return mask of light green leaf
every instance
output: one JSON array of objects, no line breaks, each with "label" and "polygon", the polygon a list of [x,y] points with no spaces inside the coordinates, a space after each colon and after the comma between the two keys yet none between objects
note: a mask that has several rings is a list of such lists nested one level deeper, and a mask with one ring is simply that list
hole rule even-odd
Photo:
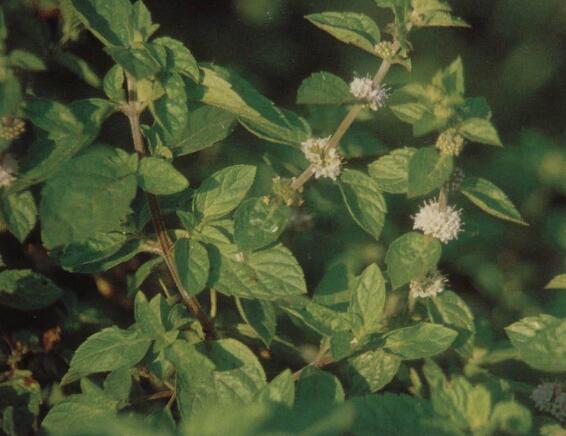
[{"label": "light green leaf", "polygon": [[406,193],[408,189],[408,178],[409,164],[410,160],[416,151],[414,148],[401,148],[393,151],[387,155],[381,157],[368,166],[369,174],[378,184],[380,190],[386,192],[395,194]]},{"label": "light green leaf", "polygon": [[485,144],[499,146],[503,146],[496,130],[492,123],[488,120],[480,118],[469,118],[462,122],[458,127],[458,131],[468,140]]},{"label": "light green leaf", "polygon": [[436,267],[441,255],[441,243],[437,240],[415,232],[410,232],[396,239],[390,246],[387,252],[385,260],[393,289],[397,289],[413,280],[421,277],[431,270]]},{"label": "light green leaf", "polygon": [[187,98],[184,83],[181,77],[176,73],[165,76],[160,79],[166,93],[158,100],[153,103],[153,113],[160,133],[166,144],[172,144],[179,140],[185,132],[189,117],[187,102]]},{"label": "light green leaf", "polygon": [[274,200],[267,200],[268,204],[261,198],[257,197],[245,200],[238,208],[234,215],[235,230],[234,235],[235,241],[239,247],[245,250],[255,250],[266,246],[276,241],[285,229],[291,214],[290,208],[281,202]]},{"label": "light green leaf", "polygon": [[179,135],[179,140],[170,146],[175,156],[181,156],[199,151],[213,145],[229,136],[234,129],[236,118],[233,114],[218,108],[210,106],[203,105],[195,108],[189,112],[187,123],[183,133]]},{"label": "light green leaf", "polygon": [[273,247],[251,253],[244,254],[234,245],[224,245],[210,248],[212,270],[209,285],[224,294],[247,298],[256,298],[270,300],[285,296],[298,295],[306,293],[306,285],[302,269],[290,251],[279,243]]},{"label": "light green leaf", "polygon": [[349,85],[339,77],[329,72],[320,72],[313,74],[302,82],[298,91],[297,98],[297,104],[335,105],[341,105],[354,102],[354,100],[350,92]]},{"label": "light green leaf", "polygon": [[305,141],[310,135],[310,129],[304,120],[291,112],[279,109],[269,100],[263,96],[246,81],[236,74],[226,69],[212,65],[205,65],[200,67],[203,74],[202,86],[197,86],[193,83],[187,83],[187,94],[190,98],[227,111],[237,116],[242,124],[253,133],[272,142],[297,145]]},{"label": "light green leaf", "polygon": [[192,239],[182,238],[176,241],[173,248],[174,259],[176,268],[183,285],[191,295],[196,295],[202,291],[205,287],[209,276],[210,265],[207,251],[201,243]]},{"label": "light green leaf", "polygon": [[431,299],[433,317],[432,321],[443,324],[458,332],[458,336],[453,345],[456,352],[466,359],[471,358],[475,340],[475,331],[474,318],[473,314],[468,306],[458,295],[451,291],[445,291]]},{"label": "light green leaf", "polygon": [[27,102],[26,109],[27,116],[35,125],[49,132],[49,139],[58,140],[68,135],[78,135],[82,133],[83,129],[83,125],[76,115],[69,107],[54,101],[36,98],[33,98]]},{"label": "light green leaf", "polygon": [[156,268],[164,262],[163,257],[157,257],[146,262],[139,266],[135,273],[127,278],[128,288],[128,295],[129,297],[136,293],[140,288],[144,282]]},{"label": "light green leaf", "polygon": [[532,423],[533,419],[531,413],[528,408],[517,402],[512,400],[498,402],[493,409],[490,419],[491,426],[504,433],[509,434],[531,434]]},{"label": "light green leaf", "polygon": [[380,42],[380,32],[376,23],[370,18],[363,14],[351,12],[323,12],[325,13],[311,14],[306,17],[312,24],[329,33],[337,39],[348,44],[354,45],[368,52],[372,53],[376,44]]},{"label": "light green leaf", "polygon": [[105,147],[96,147],[62,165],[62,169],[43,186],[40,208],[43,241],[46,247],[50,248],[75,242],[82,242],[102,232],[109,232],[120,228],[121,223],[130,211],[130,204],[136,193],[136,182],[137,160],[136,155],[129,155],[122,150]]},{"label": "light green leaf", "polygon": [[501,219],[524,225],[528,225],[523,219],[519,212],[503,191],[489,181],[481,178],[471,177],[464,178],[461,188],[461,192],[474,204],[487,213]]},{"label": "light green leaf", "polygon": [[139,186],[145,191],[158,195],[171,195],[185,190],[189,184],[186,178],[168,161],[154,157],[143,157],[140,162],[137,178]]},{"label": "light green leaf", "polygon": [[296,397],[294,405],[295,409],[304,411],[309,409],[330,407],[336,403],[344,401],[345,395],[343,388],[338,378],[327,372],[318,369],[312,366],[307,366],[301,373],[296,385]]},{"label": "light green leaf", "polygon": [[97,74],[85,60],[68,51],[56,50],[54,56],[56,61],[65,68],[73,73],[86,83],[95,88],[99,88],[101,83],[99,76]]},{"label": "light green leaf", "polygon": [[361,335],[373,332],[379,328],[385,304],[386,297],[385,290],[385,282],[379,267],[375,264],[370,264],[354,281],[349,309],[349,312],[352,316],[352,323],[358,331],[358,335]]},{"label": "light green leaf", "polygon": [[335,310],[314,302],[310,298],[302,297],[297,297],[281,299],[277,301],[278,306],[288,314],[302,321],[305,325],[324,336],[331,336],[338,332],[350,331],[352,328],[351,317],[346,313]]},{"label": "light green leaf", "polygon": [[548,315],[542,314],[538,316],[527,317],[509,326],[505,329],[508,336],[512,344],[519,352],[520,358],[530,366],[541,371],[554,372],[562,372],[566,371],[566,319],[561,319]]},{"label": "light green leaf", "polygon": [[275,309],[272,303],[268,301],[263,301],[258,299],[250,300],[249,299],[236,299],[238,309],[245,322],[251,326],[265,345],[269,347],[272,341],[275,336],[276,324],[277,319]]},{"label": "light green leaf", "polygon": [[457,332],[441,325],[423,322],[415,325],[394,330],[388,333],[386,336],[384,348],[388,351],[398,356],[404,360],[412,360],[434,356],[446,350],[454,341],[457,335]]},{"label": "light green leaf", "polygon": [[[134,312],[136,324],[137,327],[142,334],[149,338],[155,339],[162,335],[166,332],[161,315],[160,304],[153,304],[151,306],[143,292],[137,292],[134,303]],[[159,303],[159,299],[155,301]]]},{"label": "light green leaf", "polygon": [[24,311],[31,310],[38,310],[49,306],[56,302],[63,294],[62,290],[54,283],[45,277],[28,269],[13,269],[11,270],[5,270],[0,272],[0,304],[15,309]]},{"label": "light green leaf", "polygon": [[400,120],[410,124],[414,124],[421,120],[425,114],[429,112],[428,108],[424,104],[413,102],[409,103],[406,103],[394,105],[389,106],[391,110]]},{"label": "light green leaf", "polygon": [[40,71],[44,71],[46,68],[45,64],[41,58],[30,52],[17,49],[15,49],[9,52],[8,61],[11,67],[20,68],[24,70],[33,71],[35,72]]},{"label": "light green leaf", "polygon": [[125,367],[131,367],[137,364],[145,355],[151,343],[150,339],[141,335],[136,331],[126,331],[114,326],[102,330],[86,339],[79,347],[76,351],[71,361],[69,370],[63,378],[60,384],[67,384],[91,374],[110,371]]},{"label": "light green leaf", "polygon": [[25,191],[20,193],[4,196],[1,203],[1,215],[8,226],[11,233],[22,243],[34,228],[37,221],[37,210],[34,198],[30,191]]},{"label": "light green leaf", "polygon": [[377,240],[379,239],[384,224],[387,208],[382,194],[376,181],[360,171],[345,169],[340,177],[340,181],[339,186],[346,206],[352,217],[357,224]]},{"label": "light green leaf", "polygon": [[132,386],[132,380],[131,369],[125,367],[113,371],[108,375],[104,381],[104,393],[118,402],[121,407],[125,406],[128,402]]},{"label": "light green leaf", "polygon": [[221,217],[229,213],[239,205],[244,198],[254,182],[256,171],[255,166],[245,165],[235,165],[223,169],[215,173],[204,181],[196,191],[193,202],[194,209],[206,219],[210,220]]},{"label": "light green leaf", "polygon": [[125,78],[124,70],[121,66],[116,64],[108,71],[103,80],[103,89],[107,97],[112,100],[118,102],[126,102],[126,93],[124,88]]},{"label": "light green leaf", "polygon": [[145,5],[142,0],[137,0],[132,6],[132,12],[131,16],[134,40],[139,40],[140,36],[145,43],[158,29],[159,25],[152,23],[151,14]]},{"label": "light green leaf", "polygon": [[180,41],[169,37],[159,37],[152,41],[152,42],[165,48],[167,55],[167,60],[166,69],[170,72],[182,74],[190,78],[196,82],[200,81],[200,73],[198,65],[190,50]]},{"label": "light green leaf", "polygon": [[132,8],[130,0],[71,0],[79,17],[85,26],[106,46],[120,45],[127,46],[133,40],[133,33],[130,19],[131,19]]},{"label": "light green leaf", "polygon": [[545,289],[566,289],[566,274],[562,274],[555,276],[545,287]]},{"label": "light green leaf", "polygon": [[146,47],[136,48],[114,47],[107,47],[106,50],[111,57],[128,73],[132,75],[136,79],[140,80],[154,75],[160,71],[161,67],[159,63],[152,54]]},{"label": "light green leaf", "polygon": [[440,154],[433,146],[419,149],[414,153],[409,162],[408,187],[408,197],[414,197],[423,196],[440,187],[449,179],[453,169],[453,157]]},{"label": "light green leaf", "polygon": [[369,392],[376,392],[391,382],[397,373],[401,362],[400,358],[383,350],[382,347],[374,350],[363,352],[348,359],[343,364],[343,373],[348,381],[349,387],[348,391],[350,395],[357,395]]},{"label": "light green leaf", "polygon": [[261,402],[282,403],[290,408],[294,405],[295,391],[295,383],[290,370],[287,369],[278,375],[267,385],[263,388],[258,397],[258,401]]}]

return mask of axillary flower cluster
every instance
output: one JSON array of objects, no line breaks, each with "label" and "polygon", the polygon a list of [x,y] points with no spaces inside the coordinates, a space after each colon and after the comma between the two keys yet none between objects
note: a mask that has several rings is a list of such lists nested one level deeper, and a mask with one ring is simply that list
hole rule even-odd
[{"label": "axillary flower cluster", "polygon": [[414,223],[413,230],[420,230],[426,235],[431,236],[439,240],[445,244],[457,238],[461,230],[462,223],[460,210],[448,205],[443,206],[437,198],[426,202],[422,205],[417,214],[413,216]]},{"label": "axillary flower cluster", "polygon": [[531,399],[534,401],[535,405],[539,410],[550,414],[562,422],[566,421],[566,383],[552,382],[547,382],[541,384],[534,389],[531,395]]},{"label": "axillary flower cluster", "polygon": [[17,162],[14,158],[10,153],[5,153],[0,159],[0,187],[6,187],[11,185],[14,181],[18,172],[19,167]]},{"label": "axillary flower cluster", "polygon": [[447,281],[446,277],[441,274],[437,271],[431,273],[420,279],[411,281],[409,287],[409,293],[412,298],[427,298],[436,296],[444,291]]},{"label": "axillary flower cluster", "polygon": [[335,180],[340,175],[342,163],[342,159],[335,147],[332,146],[330,142],[330,137],[324,138],[310,138],[301,144],[301,149],[307,160],[311,163],[315,178],[326,177]]},{"label": "axillary flower cluster", "polygon": [[350,84],[350,93],[358,100],[366,103],[371,110],[376,111],[384,107],[389,96],[389,88],[385,86],[376,85],[372,79],[368,77],[356,77]]}]

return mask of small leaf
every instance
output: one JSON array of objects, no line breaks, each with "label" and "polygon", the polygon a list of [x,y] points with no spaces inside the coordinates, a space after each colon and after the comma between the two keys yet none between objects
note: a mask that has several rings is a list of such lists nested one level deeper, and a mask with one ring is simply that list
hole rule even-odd
[{"label": "small leaf", "polygon": [[209,271],[210,267],[208,255],[206,250],[202,244],[192,239],[182,238],[175,242],[173,249],[175,263],[176,269],[183,285],[191,295],[196,295],[202,291],[205,287],[209,276]]},{"label": "small leaf", "polygon": [[128,73],[138,80],[146,78],[154,75],[160,71],[161,67],[159,63],[152,54],[146,47],[137,48],[115,47],[107,47],[106,50],[113,59],[118,64]]},{"label": "small leaf", "polygon": [[519,352],[520,358],[530,366],[536,369],[549,372],[562,372],[566,371],[566,319],[561,319],[548,315],[542,314],[538,316],[527,317],[509,326],[505,329],[508,336],[512,344]]},{"label": "small leaf", "polygon": [[41,58],[30,52],[25,51],[23,50],[15,49],[9,52],[8,59],[10,66],[18,68],[25,70],[37,72],[38,71],[44,71],[46,68],[45,64]]},{"label": "small leaf", "polygon": [[390,352],[405,360],[412,360],[434,356],[446,350],[454,341],[457,335],[456,331],[438,324],[424,323],[424,322],[410,327],[406,327],[391,331],[386,336],[384,348]]},{"label": "small leaf", "polygon": [[345,395],[343,388],[338,378],[329,373],[318,369],[312,366],[308,366],[302,371],[299,379],[296,385],[296,397],[294,407],[298,410],[306,410],[314,408],[324,408],[332,406],[336,403],[344,401]]},{"label": "small leaf", "polygon": [[429,112],[426,106],[420,103],[408,103],[393,105],[389,106],[391,110],[400,120],[410,124],[414,124],[421,120],[425,114]]},{"label": "small leaf", "polygon": [[269,347],[275,335],[276,325],[276,314],[274,306],[271,302],[259,300],[237,299],[237,306],[241,315],[244,319],[255,331],[266,346]]},{"label": "small leaf", "polygon": [[375,45],[380,42],[380,32],[376,23],[366,15],[352,12],[323,12],[325,13],[312,14],[305,17],[316,26],[329,33],[337,39],[348,44],[352,44],[369,52],[373,53]]},{"label": "small leaf", "polygon": [[379,158],[368,166],[369,173],[372,178],[377,181],[380,190],[386,192],[395,194],[406,193],[408,189],[408,178],[409,164],[410,160],[416,151],[414,148],[404,148],[395,150],[388,154]]},{"label": "small leaf", "polygon": [[409,162],[408,187],[408,197],[414,197],[423,196],[440,187],[447,181],[452,173],[453,167],[453,157],[439,154],[437,150],[433,147],[420,148],[414,153]]},{"label": "small leaf", "polygon": [[123,68],[119,65],[114,65],[106,74],[103,80],[103,89],[107,97],[112,100],[118,102],[126,102],[126,93],[124,87],[125,80],[125,76]]},{"label": "small leaf", "polygon": [[488,120],[480,118],[469,118],[461,123],[458,127],[458,131],[468,140],[485,144],[499,146],[503,146],[496,130],[492,123]]},{"label": "small leaf", "polygon": [[377,240],[379,239],[384,223],[387,210],[385,201],[376,181],[360,171],[345,169],[341,176],[339,186],[346,206],[352,217],[357,224]]},{"label": "small leaf", "polygon": [[189,184],[186,178],[168,161],[154,157],[145,157],[141,159],[138,171],[138,184],[144,191],[159,195],[171,195],[185,190]]},{"label": "small leaf", "polygon": [[294,403],[295,393],[295,383],[293,379],[291,371],[287,369],[278,375],[267,385],[263,388],[258,397],[258,401],[263,402],[281,403],[289,407],[292,407]]},{"label": "small leaf", "polygon": [[492,183],[485,179],[473,177],[468,177],[464,179],[461,188],[461,192],[474,204],[487,213],[501,219],[524,225],[528,225],[522,218],[519,212],[504,192]]},{"label": "small leaf", "polygon": [[152,42],[165,48],[167,55],[167,63],[166,67],[169,72],[174,72],[185,75],[196,82],[200,81],[200,73],[198,65],[195,59],[190,51],[182,42],[169,37],[160,37],[153,40]]},{"label": "small leaf", "polygon": [[34,228],[37,221],[37,210],[34,198],[30,191],[25,191],[20,193],[9,195],[2,198],[1,207],[1,214],[5,221],[11,233],[22,243]]},{"label": "small leaf", "polygon": [[110,371],[125,367],[131,367],[138,363],[145,355],[150,345],[151,340],[144,336],[140,336],[137,331],[126,331],[114,326],[102,330],[89,337],[86,341],[82,343],[76,351],[71,361],[69,370],[62,380],[60,384],[67,384],[91,374]]},{"label": "small leaf", "polygon": [[194,197],[193,203],[194,209],[206,219],[210,220],[221,217],[227,214],[237,207],[242,201],[254,182],[256,171],[255,167],[248,165],[235,165],[223,169],[215,173],[204,181],[197,190]]},{"label": "small leaf", "polygon": [[166,332],[164,327],[159,305],[157,305],[157,311],[148,301],[144,293],[142,292],[137,292],[134,303],[134,312],[136,324],[141,332],[149,338],[155,339],[162,335]]},{"label": "small leaf", "polygon": [[347,83],[339,77],[329,72],[321,72],[313,74],[302,82],[297,95],[297,104],[335,105],[343,105],[354,101]]},{"label": "small leaf", "polygon": [[343,372],[349,384],[349,395],[360,395],[369,392],[375,392],[381,389],[392,381],[399,369],[401,362],[400,358],[383,350],[382,348],[364,352],[348,359],[343,364]]},{"label": "small leaf", "polygon": [[153,112],[156,123],[158,127],[158,131],[166,144],[171,144],[177,142],[185,132],[189,117],[187,102],[187,98],[185,90],[184,82],[178,74],[161,75],[160,80],[165,91],[163,96],[153,103]]},{"label": "small leaf", "polygon": [[72,0],[73,5],[79,17],[83,23],[104,45],[109,46],[129,45],[133,38],[133,34],[130,19],[132,11],[132,6],[129,0]]},{"label": "small leaf", "polygon": [[104,382],[104,393],[120,403],[122,407],[127,404],[132,387],[132,377],[130,368],[120,368],[110,373],[106,378]]},{"label": "small leaf", "polygon": [[245,200],[238,208],[234,215],[234,238],[238,246],[244,250],[255,250],[266,246],[276,241],[285,229],[291,214],[290,208],[284,204],[276,200],[267,200],[268,205],[264,199],[255,197]]},{"label": "small leaf", "polygon": [[566,289],[566,274],[562,274],[555,276],[545,287],[545,289]]},{"label": "small leaf", "polygon": [[431,270],[436,267],[441,255],[441,244],[438,240],[428,237],[416,232],[410,232],[398,238],[392,242],[387,252],[385,260],[393,289],[397,289],[413,280],[421,277]]},{"label": "small leaf", "polygon": [[159,257],[149,260],[141,265],[132,276],[128,276],[127,280],[128,286],[128,297],[133,296],[140,288],[144,282],[157,267],[163,263],[163,258]]},{"label": "small leaf", "polygon": [[349,312],[352,316],[353,325],[365,334],[370,333],[378,329],[384,309],[386,296],[385,291],[385,283],[381,272],[379,268],[376,264],[372,264],[364,270],[360,276],[355,279],[352,292]]},{"label": "small leaf", "polygon": [[29,310],[38,310],[49,306],[56,302],[63,294],[62,290],[54,283],[45,277],[30,270],[26,269],[14,269],[12,270],[5,270],[0,272],[0,305],[4,305],[14,309],[26,311]]}]

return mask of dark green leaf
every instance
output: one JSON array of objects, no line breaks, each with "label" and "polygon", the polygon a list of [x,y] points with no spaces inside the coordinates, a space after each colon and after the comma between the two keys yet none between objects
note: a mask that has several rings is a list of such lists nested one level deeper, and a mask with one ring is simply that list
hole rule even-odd
[{"label": "dark green leaf", "polygon": [[114,47],[107,47],[106,50],[113,59],[128,73],[138,80],[146,78],[154,75],[160,71],[161,67],[159,63],[152,54],[146,47],[136,48]]},{"label": "dark green leaf", "polygon": [[25,191],[20,193],[9,195],[2,198],[1,209],[1,213],[11,233],[22,243],[34,228],[37,221],[37,210],[34,198],[30,191]]},{"label": "dark green leaf", "polygon": [[351,296],[349,312],[352,316],[352,323],[358,331],[358,335],[370,333],[378,329],[382,316],[385,305],[386,296],[385,291],[385,283],[381,272],[379,268],[376,264],[372,264],[364,270],[360,276],[355,279]]},{"label": "dark green leaf", "polygon": [[61,289],[49,279],[28,269],[13,269],[0,272],[0,305],[4,305],[19,310],[35,310],[42,309],[51,305],[62,297],[63,293]]},{"label": "dark green leaf", "polygon": [[344,374],[349,384],[349,391],[350,395],[355,395],[378,391],[391,382],[397,373],[401,362],[400,358],[383,350],[381,347],[375,350],[363,352],[348,359],[342,365]]},{"label": "dark green leaf", "polygon": [[182,42],[169,37],[160,37],[153,40],[153,43],[164,47],[167,53],[167,63],[166,67],[169,72],[174,72],[185,75],[197,82],[200,80],[200,73],[198,65],[195,59],[190,51]]},{"label": "dark green leaf", "polygon": [[137,179],[139,185],[144,191],[159,195],[171,195],[185,190],[189,185],[187,179],[168,161],[154,157],[143,157],[140,162]]},{"label": "dark green leaf", "polygon": [[434,356],[446,350],[454,341],[457,335],[456,331],[438,324],[433,324],[424,322],[410,327],[406,327],[391,331],[386,336],[384,348],[388,351],[396,355],[405,360],[411,360]]},{"label": "dark green leaf", "polygon": [[298,91],[297,98],[297,104],[303,104],[330,105],[340,105],[353,102],[354,101],[347,83],[339,77],[328,72],[321,72],[313,74],[308,78],[303,81]]},{"label": "dark green leaf", "polygon": [[153,112],[156,122],[159,127],[159,132],[163,138],[166,144],[172,144],[178,141],[186,130],[189,117],[184,83],[181,77],[177,74],[171,74],[161,78],[161,82],[165,90],[165,94],[153,104]]},{"label": "dark green leaf", "polygon": [[408,178],[409,164],[410,160],[416,151],[414,148],[402,148],[404,149],[393,150],[390,154],[383,156],[369,165],[368,168],[370,176],[377,182],[379,187],[382,191],[395,194],[406,193],[408,189]]},{"label": "dark green leaf", "polygon": [[254,330],[267,347],[269,347],[275,335],[276,325],[276,314],[274,306],[271,302],[259,300],[237,299],[238,307],[240,313],[244,319]]},{"label": "dark green leaf", "polygon": [[72,0],[73,5],[81,20],[90,31],[106,46],[120,45],[127,46],[133,39],[132,28],[130,19],[132,11],[130,0]]},{"label": "dark green leaf", "polygon": [[175,242],[173,249],[175,265],[183,285],[191,295],[196,295],[202,291],[205,287],[208,279],[210,266],[207,251],[201,243],[192,239],[182,238]]},{"label": "dark green leaf", "polygon": [[428,194],[435,189],[440,188],[449,178],[452,173],[453,167],[453,157],[440,154],[433,146],[419,149],[414,153],[409,162],[408,187],[408,197],[416,197]]}]

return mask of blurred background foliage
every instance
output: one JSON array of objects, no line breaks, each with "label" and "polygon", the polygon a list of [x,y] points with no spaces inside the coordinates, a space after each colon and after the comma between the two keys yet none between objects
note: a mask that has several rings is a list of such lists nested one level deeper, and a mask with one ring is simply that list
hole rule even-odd
[{"label": "blurred background foliage", "polygon": [[[458,163],[465,173],[485,177],[507,192],[530,226],[523,227],[494,219],[453,198],[464,210],[465,234],[445,249],[440,269],[449,276],[452,287],[472,306],[485,344],[503,338],[503,327],[524,316],[541,312],[566,317],[566,294],[542,289],[551,277],[566,270],[566,56],[566,2],[562,0],[452,0],[453,12],[473,26],[469,29],[432,29],[414,34],[413,73],[394,67],[387,81],[393,88],[411,81],[429,82],[433,73],[460,56],[464,59],[467,96],[485,96],[492,108],[505,149],[476,145],[466,148]],[[169,35],[185,42],[199,61],[212,62],[235,70],[252,82],[257,89],[280,106],[295,110],[308,118],[316,134],[330,135],[339,121],[336,112],[298,107],[294,100],[300,83],[313,72],[327,70],[350,82],[354,75],[373,73],[378,66],[374,57],[336,41],[307,22],[303,15],[326,10],[362,11],[384,25],[390,18],[387,11],[377,9],[371,0],[146,0],[155,22],[161,24],[159,35]],[[389,215],[381,242],[377,244],[355,225],[340,202],[337,186],[324,180],[306,185],[304,206],[297,211],[282,240],[300,260],[311,291],[345,287],[345,278],[357,273],[371,261],[382,265],[386,247],[399,233],[408,231],[420,201],[388,195]],[[59,0],[3,0],[10,31],[9,44],[38,53],[48,61],[48,70],[25,78],[31,92],[64,101],[103,95],[97,84],[112,64],[92,35],[75,32],[71,22],[66,38],[61,39]],[[64,273],[56,268],[42,248],[38,229],[22,246],[8,234],[1,235],[0,251],[8,267],[31,267],[46,273],[72,292],[66,297],[74,309],[64,322],[63,335],[84,329],[85,324],[99,329],[109,318],[123,325],[129,324],[131,301],[126,298],[126,276],[140,264],[140,258],[101,275],[92,276]],[[284,146],[267,144],[239,128],[230,138],[219,145],[181,159],[180,164],[194,187],[214,170],[243,161],[261,166],[254,194],[266,194],[273,175],[291,176],[299,172],[300,154]],[[384,108],[374,118],[366,116],[343,143],[349,166],[363,168],[377,156],[398,147],[432,145],[433,137],[413,139],[410,128]],[[1,323],[12,332],[23,327],[44,334],[59,325],[61,316],[52,310],[34,315],[31,319],[0,312]],[[118,114],[106,122],[100,140],[131,150],[128,127]],[[56,60],[61,46],[85,59],[93,70],[83,75],[90,87]],[[23,156],[33,134],[29,132],[14,145],[15,152]]]}]

